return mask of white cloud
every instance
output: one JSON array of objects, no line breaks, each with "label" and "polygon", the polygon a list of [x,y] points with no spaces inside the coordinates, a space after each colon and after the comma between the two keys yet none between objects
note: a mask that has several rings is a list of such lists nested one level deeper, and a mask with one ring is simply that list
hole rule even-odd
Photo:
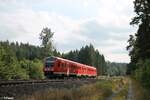
[{"label": "white cloud", "polygon": [[[79,4],[76,2],[82,2],[82,7],[86,8],[85,11],[89,10],[88,15],[93,14],[93,16],[84,16],[84,10],[78,11],[81,17],[77,19],[74,18],[74,14],[67,16],[63,13],[58,12],[54,10],[45,9],[47,10],[40,9],[44,7],[39,4],[40,6],[38,10],[34,8],[32,3],[34,0],[28,3],[24,1],[18,3],[16,0],[13,0],[10,4],[8,1],[4,3],[0,3],[0,8],[2,8],[0,14],[0,23],[1,21],[0,30],[0,40],[5,40],[7,39],[13,41],[28,42],[36,45],[40,45],[39,36],[40,31],[45,27],[50,27],[54,33],[55,31],[54,37],[54,41],[56,46],[60,51],[65,52],[70,50],[75,49],[90,43],[94,44],[97,49],[105,56],[107,60],[114,61],[125,62],[129,62],[129,58],[125,48],[127,44],[128,35],[132,33],[136,29],[132,29],[129,25],[130,20],[133,15],[132,10],[133,9],[132,0],[92,0],[76,1],[75,5]],[[46,2],[53,4],[55,2],[46,0]],[[67,11],[68,8],[64,9],[66,5],[63,5],[63,9]],[[69,9],[73,12],[77,9]],[[36,1],[39,2],[41,1]],[[83,12],[83,17],[82,15]]]}]

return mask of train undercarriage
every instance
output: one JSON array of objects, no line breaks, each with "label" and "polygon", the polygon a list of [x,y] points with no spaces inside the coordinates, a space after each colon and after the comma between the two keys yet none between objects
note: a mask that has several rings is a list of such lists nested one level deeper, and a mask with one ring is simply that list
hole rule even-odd
[{"label": "train undercarriage", "polygon": [[96,76],[82,75],[78,75],[73,73],[71,74],[72,73],[68,74],[59,72],[55,72],[49,71],[48,72],[44,72],[45,77],[50,79],[53,78],[61,78],[59,79],[68,78],[96,78]]}]

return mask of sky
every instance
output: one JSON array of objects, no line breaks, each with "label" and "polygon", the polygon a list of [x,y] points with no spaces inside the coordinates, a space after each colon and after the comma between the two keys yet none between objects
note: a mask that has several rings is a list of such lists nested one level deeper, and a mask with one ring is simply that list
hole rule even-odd
[{"label": "sky", "polygon": [[29,43],[35,45],[39,45],[42,43],[39,39],[39,35],[43,28],[47,27],[51,29],[54,33],[53,40],[54,45],[58,51],[63,52],[67,52],[71,50],[79,49],[83,46],[90,44],[93,44],[95,48],[99,50],[100,53],[104,55],[107,61],[116,62],[129,62],[130,58],[128,55],[128,51],[126,51],[126,46],[128,45],[127,41],[130,34],[134,34],[136,32],[136,28],[130,25],[129,24],[132,18],[134,17],[133,0],[0,0],[0,41],[4,41],[6,40],[13,41],[17,41],[25,43]]}]

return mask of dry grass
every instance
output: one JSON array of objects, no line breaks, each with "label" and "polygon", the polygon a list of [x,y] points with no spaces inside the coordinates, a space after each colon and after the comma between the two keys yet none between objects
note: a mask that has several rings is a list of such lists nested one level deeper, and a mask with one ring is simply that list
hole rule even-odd
[{"label": "dry grass", "polygon": [[122,77],[116,77],[118,78],[113,78],[113,83],[118,84],[114,86],[116,86],[116,90],[115,88],[113,94],[110,98],[109,96],[109,99],[114,100],[126,100],[127,99],[128,91],[128,85],[129,87],[128,80],[129,82],[128,78]]},{"label": "dry grass", "polygon": [[40,92],[42,91],[39,91],[35,93],[33,93],[33,95],[29,97],[23,97],[22,100],[107,100],[105,99],[112,95],[112,93],[118,89],[120,85],[123,85],[124,84],[122,80],[123,79],[113,79],[111,80],[107,80],[99,81],[93,84],[85,85],[78,88],[73,88],[69,89],[63,88],[65,89],[50,89],[46,91]]},{"label": "dry grass", "polygon": [[125,84],[122,88],[121,92],[120,90],[119,93],[112,99],[115,100],[127,100],[128,92],[128,84]]}]

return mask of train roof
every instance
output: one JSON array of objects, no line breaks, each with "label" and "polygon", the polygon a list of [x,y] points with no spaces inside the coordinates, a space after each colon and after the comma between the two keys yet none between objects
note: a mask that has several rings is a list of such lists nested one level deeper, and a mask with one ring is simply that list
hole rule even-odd
[{"label": "train roof", "polygon": [[[83,64],[73,61],[66,59],[58,57],[52,56],[51,57],[65,61],[75,64],[78,64],[82,66],[86,66],[93,69],[97,69],[95,67],[84,64]],[[48,56],[47,58],[49,58]]]}]

